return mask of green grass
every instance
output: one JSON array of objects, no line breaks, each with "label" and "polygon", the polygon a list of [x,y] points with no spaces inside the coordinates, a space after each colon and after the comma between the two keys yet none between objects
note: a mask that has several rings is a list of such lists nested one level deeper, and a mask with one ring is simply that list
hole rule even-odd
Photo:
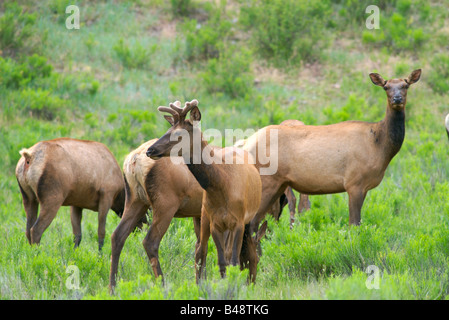
[{"label": "green grass", "polygon": [[[30,1],[19,1],[25,10],[16,24],[21,38],[11,38],[11,30],[1,31],[7,51],[1,46],[0,77],[0,201],[0,299],[447,299],[449,295],[449,180],[448,141],[442,122],[449,109],[445,78],[445,46],[448,40],[446,1],[408,1],[378,2],[387,26],[397,23],[392,13],[396,10],[407,21],[408,29],[386,30],[385,38],[371,30],[372,38],[366,35],[363,6],[361,14],[349,1],[323,2],[327,19],[319,54],[311,50],[306,60],[281,59],[295,49],[295,43],[286,48],[280,38],[273,56],[258,52],[256,38],[266,33],[275,36],[275,30],[249,28],[238,14],[242,1],[229,1],[215,7],[203,1],[185,1],[182,10],[174,10],[175,1],[117,1],[80,2],[81,30],[66,30],[65,24],[64,1]],[[203,129],[258,128],[290,118],[302,120],[308,124],[325,124],[348,120],[380,121],[385,114],[386,100],[383,90],[373,85],[367,74],[378,71],[384,78],[405,77],[416,68],[423,68],[421,80],[409,89],[406,111],[406,137],[401,150],[389,165],[382,183],[368,194],[363,207],[361,227],[348,227],[347,194],[311,196],[312,209],[298,216],[294,228],[290,231],[287,208],[278,224],[269,217],[269,229],[262,243],[263,255],[260,260],[256,285],[247,285],[245,272],[230,267],[227,278],[220,280],[214,243],[210,240],[207,264],[207,280],[198,287],[195,283],[194,256],[195,238],[192,219],[174,219],[160,245],[160,259],[166,285],[155,278],[141,243],[149,227],[131,234],[124,246],[119,265],[119,280],[115,297],[108,294],[111,246],[109,238],[120,220],[112,212],[108,217],[105,244],[101,254],[97,249],[97,213],[86,210],[82,221],[83,239],[78,250],[73,248],[69,209],[63,207],[43,236],[41,246],[29,246],[25,234],[26,218],[14,173],[20,150],[42,140],[64,136],[101,141],[111,149],[121,164],[131,149],[166,132],[167,125],[155,108],[175,100],[199,99]],[[371,264],[380,269],[379,289],[368,290],[366,284],[369,274],[365,272]],[[66,288],[68,266],[76,266],[80,273],[80,289]],[[211,56],[199,54],[192,59],[190,49],[208,45],[209,37],[219,52]],[[205,29],[182,29],[185,19],[195,18]],[[394,42],[402,33],[416,40],[409,45]],[[322,33],[313,31],[303,36],[312,41]],[[211,24],[227,31],[215,37]],[[0,20],[7,7],[0,5]]]}]

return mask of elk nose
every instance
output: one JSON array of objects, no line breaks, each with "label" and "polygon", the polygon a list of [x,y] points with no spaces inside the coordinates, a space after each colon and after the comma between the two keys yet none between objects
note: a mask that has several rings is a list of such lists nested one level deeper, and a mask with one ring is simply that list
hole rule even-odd
[{"label": "elk nose", "polygon": [[397,95],[393,97],[393,102],[396,103],[402,103],[402,96],[398,95]]},{"label": "elk nose", "polygon": [[154,152],[154,148],[152,147],[150,147],[147,151],[146,153],[147,157],[150,157],[153,152]]}]

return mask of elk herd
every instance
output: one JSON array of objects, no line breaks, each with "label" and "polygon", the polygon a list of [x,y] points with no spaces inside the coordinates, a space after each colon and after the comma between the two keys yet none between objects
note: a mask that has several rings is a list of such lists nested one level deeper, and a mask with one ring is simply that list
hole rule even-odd
[{"label": "elk herd", "polygon": [[[156,277],[163,275],[158,253],[161,241],[173,218],[193,218],[196,237],[195,262],[197,283],[203,279],[209,239],[211,234],[217,250],[219,270],[223,278],[229,264],[249,269],[250,281],[255,281],[258,261],[261,254],[259,243],[267,228],[267,222],[262,222],[269,211],[278,219],[283,207],[288,203],[290,214],[290,223],[294,224],[296,201],[293,189],[300,193],[299,212],[310,208],[309,195],[315,195],[347,192],[349,200],[349,225],[361,224],[361,211],[367,192],[379,185],[392,158],[399,152],[405,136],[405,108],[408,88],[420,79],[421,68],[412,72],[408,78],[385,80],[377,73],[370,73],[371,81],[385,90],[387,97],[387,105],[384,119],[378,122],[349,121],[328,125],[307,125],[298,120],[286,120],[280,124],[263,127],[247,139],[229,147],[221,148],[209,145],[203,137],[198,122],[202,119],[197,99],[185,103],[184,107],[177,101],[159,109],[171,126],[161,138],[149,140],[130,153],[125,159],[122,172],[115,158],[106,146],[98,142],[63,138],[39,142],[30,148],[21,150],[15,173],[22,196],[26,217],[26,236],[30,244],[39,244],[43,233],[55,217],[60,206],[71,206],[70,210],[75,246],[80,245],[82,209],[98,211],[98,244],[101,251],[104,242],[106,218],[109,208],[122,218],[111,236],[111,261],[109,285],[112,292],[116,284],[120,254],[130,233],[146,221],[146,214],[150,207],[153,213],[148,232],[142,243]],[[261,171],[271,165],[260,160],[260,148],[276,153],[277,171],[263,175]],[[278,138],[274,141],[267,138],[272,132]],[[183,147],[178,148],[181,137],[185,137]],[[449,115],[445,123],[449,137]],[[199,137],[200,144],[195,145],[194,136]],[[208,157],[194,158],[197,153]]]}]

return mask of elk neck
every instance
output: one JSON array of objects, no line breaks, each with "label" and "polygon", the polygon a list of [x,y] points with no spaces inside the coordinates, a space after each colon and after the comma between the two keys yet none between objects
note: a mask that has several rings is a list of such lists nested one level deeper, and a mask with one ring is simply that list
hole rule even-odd
[{"label": "elk neck", "polygon": [[205,149],[206,149],[206,152],[210,152],[212,147],[204,140],[201,135],[201,154],[200,159],[195,158],[194,162],[193,150],[191,150],[190,155],[190,161],[186,164],[188,168],[203,189],[207,190],[219,184],[220,176],[220,170],[215,163],[207,164],[204,161],[202,156]]},{"label": "elk neck", "polygon": [[405,106],[402,110],[397,110],[393,109],[390,105],[388,105],[385,118],[381,122],[381,126],[386,133],[386,156],[391,160],[399,151],[401,147],[405,137]]}]

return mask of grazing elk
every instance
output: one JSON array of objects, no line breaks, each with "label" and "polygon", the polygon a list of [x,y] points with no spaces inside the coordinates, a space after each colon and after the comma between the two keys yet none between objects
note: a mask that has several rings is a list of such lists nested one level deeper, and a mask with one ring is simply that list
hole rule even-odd
[{"label": "grazing elk", "polygon": [[[247,260],[250,271],[250,280],[255,281],[257,269],[257,262],[256,243],[266,228],[266,223],[254,239],[249,233],[249,224],[259,207],[261,199],[261,180],[258,172],[254,165],[250,164],[250,155],[241,149],[231,147],[222,149],[211,147],[202,137],[201,130],[196,124],[201,118],[197,99],[186,103],[184,109],[171,103],[169,107],[159,107],[158,111],[171,113],[172,117],[166,116],[173,125],[163,136],[148,149],[147,155],[153,159],[168,157],[172,154],[183,157],[187,167],[204,190],[202,200],[200,240],[195,255],[195,261],[197,268],[196,278],[197,282],[202,278],[207,254],[207,244],[211,233],[217,249],[218,261],[221,277],[225,276],[226,265],[230,264],[235,265],[240,264],[241,268],[247,266],[242,262]],[[178,144],[179,136],[181,139],[180,144],[186,146],[179,148]],[[190,119],[185,118],[190,111]],[[172,151],[176,145],[176,151]],[[187,145],[183,144],[187,140]],[[245,257],[240,258],[241,254]]]},{"label": "grazing elk", "polygon": [[110,288],[112,292],[116,284],[116,279],[120,254],[126,240],[128,236],[145,214],[150,206],[153,210],[153,218],[151,226],[143,242],[144,247],[156,277],[163,276],[158,256],[159,245],[171,222],[174,217],[181,218],[193,217],[196,235],[199,239],[200,220],[201,214],[202,189],[185,164],[178,165],[173,163],[169,158],[164,158],[157,161],[151,159],[146,156],[146,151],[159,139],[153,139],[143,144],[126,157],[123,168],[125,180],[126,199],[124,212],[121,221],[111,236],[111,252]]},{"label": "grazing elk", "polygon": [[[383,178],[386,169],[392,158],[399,152],[405,136],[405,107],[408,88],[419,80],[421,73],[421,68],[412,72],[408,79],[398,79],[384,80],[378,73],[371,73],[370,78],[374,84],[380,86],[385,90],[387,97],[386,116],[379,122],[375,123],[356,121],[348,121],[330,125],[316,126],[306,125],[293,127],[276,125],[268,126],[261,129],[248,139],[244,148],[254,156],[258,155],[259,141],[269,141],[267,137],[274,129],[278,135],[277,147],[278,155],[278,165],[276,173],[272,175],[262,175],[262,202],[257,214],[251,224],[251,232],[257,231],[258,225],[274,201],[279,198],[287,186],[291,187],[301,193],[312,195],[347,192],[349,197],[349,224],[359,226],[361,218],[361,209],[367,192],[379,185]],[[265,166],[256,157],[256,165],[259,169]]]},{"label": "grazing elk", "polygon": [[[16,167],[16,177],[22,194],[23,202],[27,217],[26,234],[30,244],[39,244],[43,233],[53,220],[61,206],[71,206],[71,220],[74,237],[75,247],[79,246],[81,239],[81,221],[83,208],[98,212],[98,235],[99,251],[102,247],[104,242],[107,212],[111,209],[121,216],[124,208],[125,196],[123,177],[119,166],[115,158],[106,146],[98,142],[65,138],[39,142],[30,148],[21,150],[21,157]],[[37,214],[40,203],[40,215]]]}]

